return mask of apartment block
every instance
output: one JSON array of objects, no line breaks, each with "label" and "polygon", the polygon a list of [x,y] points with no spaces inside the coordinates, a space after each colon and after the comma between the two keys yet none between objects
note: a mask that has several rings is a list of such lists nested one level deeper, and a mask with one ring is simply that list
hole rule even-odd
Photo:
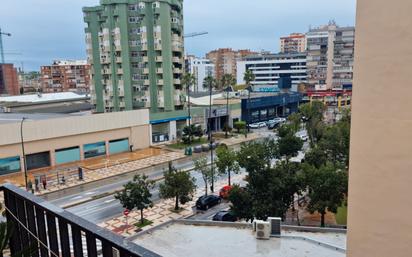
[{"label": "apartment block", "polygon": [[19,82],[17,74],[17,71],[16,67],[15,69],[13,64],[0,64],[0,95],[19,95]]},{"label": "apartment block", "polygon": [[299,33],[292,33],[292,34],[280,38],[280,52],[283,53],[288,53],[305,52],[306,50],[306,38],[305,34]]},{"label": "apartment block", "polygon": [[308,83],[320,89],[329,89],[334,88],[341,89],[348,85],[352,85],[353,73],[354,47],[354,43],[355,27],[340,27],[334,22],[330,22],[329,24],[316,28],[308,30],[310,31],[306,34],[307,44],[307,53]]},{"label": "apartment block", "polygon": [[86,60],[59,60],[53,62],[52,65],[46,66],[41,66],[41,85],[43,92],[47,93],[58,92],[71,92],[88,93],[90,90],[90,66]]},{"label": "apartment block", "polygon": [[230,74],[236,77],[237,71],[237,67],[236,62],[240,59],[249,55],[257,54],[249,50],[234,50],[230,48],[222,48],[209,52],[205,57],[210,60],[215,66],[215,75],[217,80],[220,80],[224,74]]},{"label": "apartment block", "polygon": [[196,92],[204,92],[208,90],[208,89],[203,87],[203,83],[205,78],[209,76],[215,77],[215,66],[210,60],[203,58],[198,58],[194,56],[186,56],[185,60],[186,64],[186,72],[190,73],[194,75],[196,79],[196,83],[193,87],[193,91]]},{"label": "apartment block", "polygon": [[160,1],[148,0],[101,0],[99,6],[84,8],[84,19],[87,24],[86,33],[87,50],[88,60],[92,66],[92,100],[97,112],[105,112],[122,111],[143,108],[150,108],[151,113],[170,112],[183,109],[186,98],[182,89],[181,80],[184,64],[183,17],[183,0],[164,0]]},{"label": "apartment block", "polygon": [[261,54],[245,57],[237,62],[237,84],[245,84],[244,77],[245,70],[251,70],[255,76],[255,80],[250,83],[253,85],[255,91],[278,91],[281,89],[289,89],[296,92],[299,84],[307,82],[306,53],[289,53],[279,54],[261,53]]}]

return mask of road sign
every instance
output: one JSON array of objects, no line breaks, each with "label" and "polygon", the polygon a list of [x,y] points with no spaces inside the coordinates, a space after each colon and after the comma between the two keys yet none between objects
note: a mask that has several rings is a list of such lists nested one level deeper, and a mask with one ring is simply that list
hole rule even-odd
[{"label": "road sign", "polygon": [[123,212],[124,216],[128,216],[130,212],[128,209],[125,209]]}]

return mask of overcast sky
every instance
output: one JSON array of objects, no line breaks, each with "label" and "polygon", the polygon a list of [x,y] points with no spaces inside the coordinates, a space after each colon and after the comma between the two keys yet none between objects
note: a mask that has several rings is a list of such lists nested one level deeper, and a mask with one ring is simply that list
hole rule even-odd
[{"label": "overcast sky", "polygon": [[[267,50],[277,52],[279,47],[279,37],[294,32],[306,32],[309,27],[324,24],[333,19],[342,26],[355,24],[355,0],[208,0],[204,1],[196,0],[185,0],[185,33],[207,31],[210,35],[186,39],[186,52],[200,56],[213,49],[223,47],[231,47],[237,49]],[[0,26],[4,31],[14,34],[11,38],[3,37],[5,53],[21,53],[21,55],[6,55],[6,61],[13,62],[19,67],[23,62],[25,70],[39,70],[39,65],[48,64],[55,59],[85,59],[84,26],[81,7],[98,5],[99,0],[2,0],[0,11]]]}]

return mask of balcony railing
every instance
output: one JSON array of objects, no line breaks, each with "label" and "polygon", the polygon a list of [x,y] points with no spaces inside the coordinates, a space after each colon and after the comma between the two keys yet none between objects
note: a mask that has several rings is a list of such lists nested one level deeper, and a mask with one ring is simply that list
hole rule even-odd
[{"label": "balcony railing", "polygon": [[[35,246],[33,251],[29,256],[42,257],[81,257],[85,256],[90,257],[95,257],[99,256],[108,257],[160,257],[160,256],[125,239],[109,231],[87,221],[71,213],[53,205],[44,200],[10,184],[4,184],[0,189],[4,194],[6,214],[7,221],[14,229],[10,239],[10,251],[12,255],[30,246]],[[0,256],[4,256],[1,252]]]}]

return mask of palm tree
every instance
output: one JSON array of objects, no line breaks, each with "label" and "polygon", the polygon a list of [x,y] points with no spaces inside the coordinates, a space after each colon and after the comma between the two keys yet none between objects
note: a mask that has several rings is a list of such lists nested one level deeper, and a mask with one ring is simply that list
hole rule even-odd
[{"label": "palm tree", "polygon": [[255,78],[255,74],[250,70],[248,68],[244,74],[244,81],[246,82],[246,86],[248,87],[250,86],[252,81],[254,81],[256,77]]},{"label": "palm tree", "polygon": [[[212,132],[211,124],[212,110],[212,90],[217,88],[218,86],[216,79],[211,76],[207,76],[204,80],[203,87],[209,89],[209,97],[210,95],[209,102],[209,111],[208,124],[207,122],[208,128],[208,136],[210,141],[211,159],[211,170],[212,178],[214,177],[214,173],[213,154],[213,150],[212,143],[213,145]],[[211,191],[214,192],[214,180],[212,179],[211,187]]]},{"label": "palm tree", "polygon": [[193,74],[189,73],[185,73],[182,77],[182,84],[185,89],[186,89],[188,98],[188,114],[189,120],[188,124],[189,130],[189,146],[191,143],[191,132],[192,134],[191,127],[191,111],[190,106],[191,108],[190,97],[190,87],[196,83],[196,78]]},{"label": "palm tree", "polygon": [[250,93],[252,89],[251,86],[251,82],[255,80],[256,76],[255,75],[251,70],[247,69],[244,74],[244,80],[246,83],[246,89],[248,90],[248,94],[247,111],[247,130],[249,133],[250,129],[249,125],[250,119],[250,107],[249,109],[250,101]]},{"label": "palm tree", "polygon": [[228,136],[229,118],[229,92],[233,91],[232,90],[232,86],[236,85],[236,80],[233,75],[229,74],[224,74],[221,79],[220,82],[220,83],[222,87],[226,93],[226,101],[227,99],[226,107],[226,111],[228,119],[225,125],[226,129],[225,130],[225,135],[226,139]]}]

